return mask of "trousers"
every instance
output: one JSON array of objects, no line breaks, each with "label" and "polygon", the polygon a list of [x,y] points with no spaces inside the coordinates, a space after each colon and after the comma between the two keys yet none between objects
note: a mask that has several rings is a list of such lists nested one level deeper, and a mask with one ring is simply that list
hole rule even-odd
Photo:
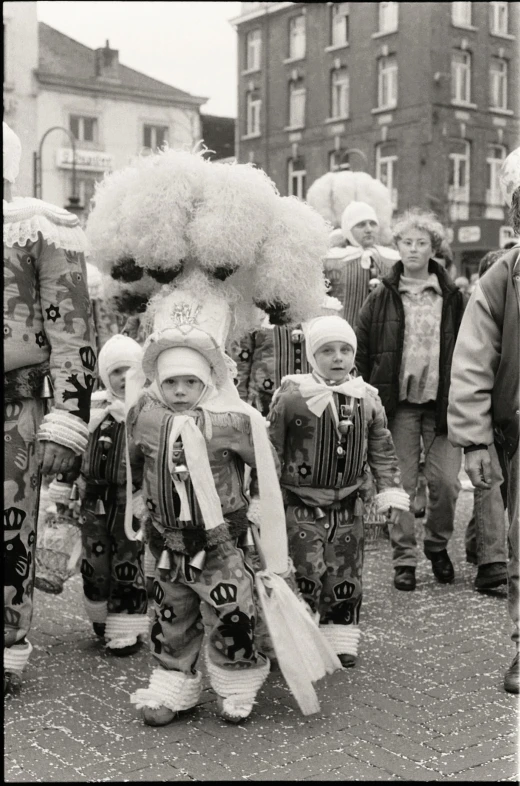
[{"label": "trousers", "polygon": [[144,545],[141,541],[130,541],[124,531],[125,503],[115,500],[105,502],[105,515],[95,514],[96,498],[87,496],[82,503],[82,513],[84,520],[82,527],[82,548],[81,569],[84,595],[87,600],[94,603],[106,602],[108,614],[147,614],[147,597],[143,567]]},{"label": "trousers", "polygon": [[[200,653],[205,631],[207,635],[207,656],[214,665],[225,668],[240,669],[265,668],[265,660],[258,651],[255,639],[256,612],[253,595],[254,572],[244,559],[243,552],[230,540],[207,549],[205,563],[202,570],[191,567],[188,556],[168,550],[170,569],[156,568],[154,583],[155,612],[150,633],[150,650],[163,669],[180,671],[188,675],[193,673]],[[152,541],[151,547],[155,557],[158,561],[161,553]]]},{"label": "trousers", "polygon": [[421,436],[424,444],[424,473],[428,486],[429,498],[427,514],[424,524],[424,550],[430,552],[445,550],[453,533],[455,508],[460,489],[459,474],[462,457],[462,449],[451,446],[446,435],[435,434],[435,411],[425,408],[404,405],[399,405],[389,425],[399,463],[403,488],[410,496],[411,508],[410,512],[400,512],[399,522],[390,524],[390,537],[393,549],[393,566],[417,566],[417,545],[413,507],[418,477],[421,452]]},{"label": "trousers", "polygon": [[467,554],[475,557],[478,565],[502,562],[507,563],[507,553],[506,544],[507,538],[505,513],[504,508],[507,504],[507,480],[501,483],[500,479],[507,476],[501,449],[497,450],[495,446],[491,444],[489,451],[492,464],[493,484],[490,489],[475,489],[473,514],[467,526],[465,536],[465,546]]},{"label": "trousers", "polygon": [[322,509],[325,514],[322,518],[316,518],[316,509],[302,505],[287,505],[286,515],[290,556],[293,560],[298,588],[313,611],[318,613],[320,625],[358,625],[362,599],[362,573],[364,554],[363,516],[353,516],[352,500],[347,498],[338,504],[339,509]]},{"label": "trousers", "polygon": [[[33,595],[37,520],[40,486],[39,464],[36,453],[36,435],[44,415],[44,402],[40,399],[23,399],[4,404],[4,664],[7,669],[6,651],[16,645],[20,655],[18,667],[21,672],[26,664],[31,644],[25,639],[30,629],[33,611]],[[21,654],[22,648],[27,651],[27,658]]]},{"label": "trousers", "polygon": [[519,489],[520,482],[519,459],[519,447],[511,458],[506,458],[507,480],[507,506],[509,522],[508,534],[509,556],[507,565],[508,577],[508,610],[513,626],[512,638],[518,646],[520,642],[519,620],[520,612],[519,605],[520,601],[519,566],[519,546],[520,524]]}]

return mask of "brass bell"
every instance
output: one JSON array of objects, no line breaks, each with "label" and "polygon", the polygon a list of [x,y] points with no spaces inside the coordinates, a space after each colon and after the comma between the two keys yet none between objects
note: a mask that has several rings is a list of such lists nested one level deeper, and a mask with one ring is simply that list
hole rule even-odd
[{"label": "brass bell", "polygon": [[203,549],[194,555],[189,561],[189,565],[193,568],[200,570],[204,568],[206,557],[206,553]]},{"label": "brass bell", "polygon": [[53,398],[53,388],[51,379],[49,375],[45,374],[42,384],[40,395],[41,399],[46,399]]},{"label": "brass bell", "polygon": [[314,510],[317,521],[318,519],[326,518],[326,514],[321,507],[315,507]]},{"label": "brass bell", "polygon": [[183,449],[181,443],[177,442],[176,442],[172,450],[172,459],[175,464],[178,461],[182,458]]},{"label": "brass bell", "polygon": [[243,548],[250,548],[255,546],[254,539],[250,527],[240,536],[240,546]]},{"label": "brass bell", "polygon": [[189,472],[187,467],[183,464],[180,464],[175,467],[174,472],[174,476],[176,480],[180,481],[184,481],[188,480],[189,476]]},{"label": "brass bell", "polygon": [[78,500],[79,498],[79,490],[78,486],[76,482],[74,482],[71,489],[69,497],[69,500],[74,501]]},{"label": "brass bell", "polygon": [[339,433],[343,435],[347,434],[350,428],[354,425],[352,420],[349,418],[348,420],[344,420],[340,421],[338,425],[338,429]]},{"label": "brass bell", "polygon": [[302,330],[300,329],[295,329],[291,331],[291,342],[295,344],[300,343],[304,340],[304,335]]},{"label": "brass bell", "polygon": [[98,515],[102,516],[106,514],[106,511],[103,502],[101,498],[99,498],[96,503],[95,508],[95,514]]},{"label": "brass bell", "polygon": [[160,570],[165,570],[170,571],[172,566],[171,567],[171,562],[170,555],[168,549],[164,549],[161,554],[157,567]]}]

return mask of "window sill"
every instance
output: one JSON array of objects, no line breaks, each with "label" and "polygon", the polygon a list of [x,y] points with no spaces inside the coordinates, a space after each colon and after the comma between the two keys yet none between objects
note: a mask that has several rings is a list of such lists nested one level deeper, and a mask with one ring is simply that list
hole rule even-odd
[{"label": "window sill", "polygon": [[327,118],[324,122],[326,124],[332,124],[342,122],[350,119],[349,115],[344,115],[346,116],[340,116],[331,118]]},{"label": "window sill", "polygon": [[510,109],[500,109],[502,108],[489,107],[489,112],[496,114],[508,116],[512,116],[514,115],[514,111]]},{"label": "window sill", "polygon": [[244,70],[241,72],[241,76],[246,76],[261,72],[261,67],[257,67],[259,68],[247,69],[249,70]]},{"label": "window sill", "polygon": [[456,23],[452,21],[452,27],[468,31],[478,31],[478,27],[472,25],[468,25],[461,23]]},{"label": "window sill", "polygon": [[282,129],[286,132],[290,132],[302,130],[306,129],[304,124],[302,125],[287,126]]},{"label": "window sill", "polygon": [[503,33],[494,31],[490,31],[490,35],[491,35],[498,38],[512,41],[516,39],[515,35],[508,33]]},{"label": "window sill", "polygon": [[389,30],[379,31],[371,35],[371,39],[376,39],[399,32],[397,26],[396,28]]},{"label": "window sill", "polygon": [[377,107],[371,110],[371,114],[376,114],[388,112],[397,109],[397,102],[390,105],[387,105],[383,107]]},{"label": "window sill", "polygon": [[451,106],[464,109],[471,109],[476,110],[478,109],[478,105],[474,103],[454,100],[452,98],[451,102]]},{"label": "window sill", "polygon": [[325,47],[324,51],[327,52],[332,52],[340,50],[349,47],[349,42],[345,42],[343,43],[334,45],[330,45],[326,47]]},{"label": "window sill", "polygon": [[286,58],[282,61],[284,65],[285,64],[290,64],[295,63],[301,61],[305,59],[305,54],[297,57],[292,57]]},{"label": "window sill", "polygon": [[246,141],[254,139],[257,139],[261,137],[261,133],[259,131],[258,133],[250,134],[241,136],[241,141]]}]

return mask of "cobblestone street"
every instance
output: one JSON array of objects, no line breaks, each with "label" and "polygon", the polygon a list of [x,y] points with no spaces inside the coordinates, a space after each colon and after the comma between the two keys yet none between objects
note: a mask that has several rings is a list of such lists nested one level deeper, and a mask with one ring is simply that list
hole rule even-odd
[{"label": "cobblestone street", "polygon": [[418,590],[407,594],[393,589],[390,545],[385,541],[367,553],[360,656],[356,667],[330,676],[317,685],[322,714],[303,718],[279,673],[271,675],[249,720],[244,726],[227,725],[216,714],[215,696],[208,688],[194,712],[169,726],[157,729],[144,726],[128,694],[147,683],[152,661],[146,649],[124,660],[108,656],[90,631],[82,607],[80,578],[76,575],[58,598],[35,592],[35,617],[30,637],[34,647],[21,695],[5,700],[5,781],[10,782],[186,781],[195,780],[341,780],[490,781],[517,780],[517,698],[503,692],[503,676],[514,654],[504,591],[482,596],[472,589],[476,568],[464,562],[463,530],[471,514],[472,494],[464,490],[459,497],[456,535],[449,547],[457,573],[454,584],[443,587],[434,580],[429,564],[423,557],[417,569]]}]

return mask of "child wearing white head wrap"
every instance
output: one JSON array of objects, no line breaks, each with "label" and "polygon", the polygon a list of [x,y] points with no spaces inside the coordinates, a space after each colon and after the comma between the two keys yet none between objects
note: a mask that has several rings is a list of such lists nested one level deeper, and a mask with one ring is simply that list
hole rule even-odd
[{"label": "child wearing white head wrap", "polygon": [[[147,594],[144,588],[143,555],[143,543],[139,540],[129,540],[125,531],[125,514],[127,502],[128,467],[128,455],[125,424],[126,410],[124,396],[128,391],[121,393],[114,389],[110,376],[117,369],[127,369],[127,386],[130,372],[140,370],[143,350],[132,338],[118,334],[110,338],[101,349],[98,360],[98,373],[106,389],[93,393],[89,427],[89,442],[81,463],[80,473],[71,493],[72,476],[67,477],[67,483],[53,484],[56,488],[62,486],[61,503],[77,497],[71,506],[80,520],[82,539],[82,565],[84,606],[96,635],[105,639],[107,652],[120,656],[129,655],[138,649],[148,630]],[[139,508],[140,496],[136,495],[134,515],[142,513]],[[129,499],[131,506],[132,494],[130,477]]]},{"label": "child wearing white head wrap", "polygon": [[[303,324],[308,362],[313,369],[312,373],[285,377],[271,407],[269,432],[282,466],[281,484],[285,492],[289,548],[302,594],[319,619],[320,628],[345,667],[355,665],[360,635],[359,614],[362,598],[362,577],[365,501],[369,496],[366,464],[371,468],[378,491],[375,499],[380,513],[392,508],[409,508],[409,497],[401,488],[398,463],[383,407],[375,389],[350,374],[349,364],[353,363],[357,346],[356,336],[351,326],[339,316],[322,316]],[[330,345],[337,353],[349,348],[353,351],[345,354],[344,377],[337,382],[325,378],[317,353]]]}]

